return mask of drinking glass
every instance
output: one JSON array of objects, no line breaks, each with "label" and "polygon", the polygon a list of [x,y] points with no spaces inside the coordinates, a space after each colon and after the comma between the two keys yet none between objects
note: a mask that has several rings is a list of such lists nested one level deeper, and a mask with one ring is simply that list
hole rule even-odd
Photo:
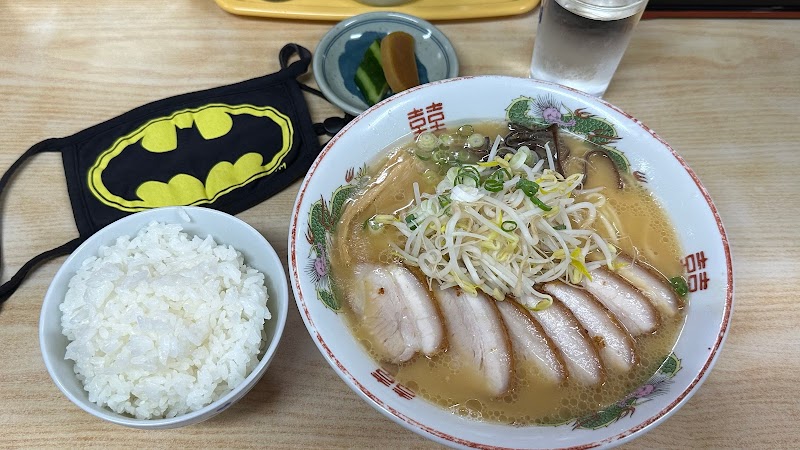
[{"label": "drinking glass", "polygon": [[531,68],[531,77],[569,86],[599,97],[604,94],[632,36],[634,30],[647,4],[647,0],[542,0],[538,29],[536,35]]}]

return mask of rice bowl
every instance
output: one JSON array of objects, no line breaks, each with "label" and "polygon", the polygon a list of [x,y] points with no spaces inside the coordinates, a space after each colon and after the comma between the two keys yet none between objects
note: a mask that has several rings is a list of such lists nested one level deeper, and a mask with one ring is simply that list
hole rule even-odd
[{"label": "rice bowl", "polygon": [[64,302],[60,306],[64,333],[70,341],[65,358],[75,360],[75,372],[89,394],[89,399],[116,412],[144,419],[176,416],[200,409],[238,386],[255,366],[263,340],[263,323],[271,317],[266,305],[268,297],[263,274],[245,265],[240,253],[232,247],[216,244],[210,235],[203,239],[183,233],[181,225],[152,222],[132,237],[120,236],[113,245],[100,247],[99,254],[86,259],[70,281]]},{"label": "rice bowl", "polygon": [[[87,412],[114,423],[141,428],[172,428],[202,421],[228,408],[254,386],[266,370],[276,350],[286,320],[288,291],[281,261],[261,234],[245,223],[229,215],[208,208],[172,207],[137,213],[108,226],[91,237],[68,258],[55,277],[45,297],[40,322],[40,344],[48,372],[65,395]],[[165,251],[151,249],[152,239],[172,240],[172,258],[164,265]],[[110,289],[114,292],[101,308],[90,305]],[[208,283],[187,283],[187,279],[197,280],[206,271]],[[133,255],[135,262],[128,258],[129,271],[121,270],[120,261]],[[196,297],[196,301],[176,302],[176,298]],[[122,236],[132,236],[142,229],[142,235],[129,240]],[[152,221],[175,224],[170,226],[152,225]],[[86,287],[94,283],[94,292]],[[109,281],[116,277],[118,286]]]}]

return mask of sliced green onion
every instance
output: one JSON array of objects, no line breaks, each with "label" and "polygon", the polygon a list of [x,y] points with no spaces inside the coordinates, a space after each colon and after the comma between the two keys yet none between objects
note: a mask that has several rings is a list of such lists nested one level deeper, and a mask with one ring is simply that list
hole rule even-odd
[{"label": "sliced green onion", "polygon": [[483,186],[487,191],[492,192],[497,192],[501,191],[503,187],[503,183],[502,182],[495,179],[490,178],[485,181]]},{"label": "sliced green onion", "polygon": [[531,180],[524,179],[520,179],[517,184],[516,187],[524,192],[529,199],[537,206],[544,211],[549,211],[553,209],[535,196],[539,189],[539,185]]},{"label": "sliced green onion", "polygon": [[485,143],[485,138],[482,134],[478,133],[472,133],[467,139],[466,145],[470,148],[478,148],[482,147]]},{"label": "sliced green onion", "polygon": [[523,178],[518,181],[516,187],[524,192],[528,197],[532,197],[538,192],[539,186],[538,184],[532,181]]},{"label": "sliced green onion", "polygon": [[445,147],[449,147],[453,144],[455,140],[453,136],[448,134],[444,134],[439,136],[439,141],[441,145]]},{"label": "sliced green onion", "polygon": [[480,175],[477,169],[474,166],[466,165],[459,169],[454,181],[454,185],[465,184],[466,179],[473,179],[475,187],[479,186],[480,182]]},{"label": "sliced green onion", "polygon": [[444,195],[439,195],[437,198],[441,207],[444,208],[448,207],[451,203],[451,200],[449,196],[442,194]]},{"label": "sliced green onion", "polygon": [[467,172],[473,174],[478,177],[480,176],[478,169],[474,166],[470,165],[465,165],[459,170],[462,171]]},{"label": "sliced green onion", "polygon": [[418,227],[418,225],[416,221],[416,216],[413,214],[409,214],[404,218],[405,222],[409,227],[409,229],[413,231],[414,230]]},{"label": "sliced green onion", "polygon": [[689,288],[687,283],[684,277],[680,276],[676,276],[669,279],[669,281],[674,291],[681,297],[685,297],[689,292]]},{"label": "sliced green onion", "polygon": [[515,169],[519,169],[526,163],[527,159],[532,152],[525,146],[521,146],[514,155],[509,161],[510,166]]},{"label": "sliced green onion", "polygon": [[459,151],[454,151],[452,154],[452,161],[456,164],[465,165],[470,163],[470,157],[471,153],[467,150],[463,150]]},{"label": "sliced green onion", "polygon": [[517,223],[514,221],[505,221],[501,223],[501,228],[503,231],[510,232],[516,230],[518,227]]},{"label": "sliced green onion", "polygon": [[487,191],[494,192],[498,192],[502,190],[504,182],[506,178],[510,179],[511,175],[509,171],[504,168],[500,168],[494,172],[488,177],[484,183],[484,187]]},{"label": "sliced green onion", "polygon": [[419,159],[423,161],[429,161],[432,157],[432,153],[426,153],[418,150],[414,152],[415,156]]},{"label": "sliced green onion", "polygon": [[541,209],[545,211],[551,211],[552,209],[551,207],[547,205],[539,199],[536,197],[530,197],[531,201],[537,206]]},{"label": "sliced green onion", "polygon": [[439,146],[439,140],[436,135],[431,132],[422,132],[418,137],[416,143],[417,147],[421,150],[431,152]]},{"label": "sliced green onion", "polygon": [[462,136],[469,136],[473,134],[474,132],[474,127],[470,125],[464,125],[460,127],[459,127],[457,131],[458,134]]}]

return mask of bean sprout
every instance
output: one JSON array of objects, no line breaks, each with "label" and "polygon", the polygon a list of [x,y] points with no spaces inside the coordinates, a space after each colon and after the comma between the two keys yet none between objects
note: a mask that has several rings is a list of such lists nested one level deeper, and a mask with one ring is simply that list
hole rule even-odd
[{"label": "bean sprout", "polygon": [[437,280],[442,287],[458,286],[465,291],[474,294],[481,291],[499,301],[511,295],[517,299],[530,298],[539,303],[525,305],[533,309],[540,309],[552,303],[551,297],[536,288],[542,283],[557,280],[575,284],[588,275],[590,270],[606,264],[610,267],[617,249],[605,241],[591,226],[598,221],[607,228],[607,218],[597,210],[605,203],[605,197],[594,189],[583,196],[579,191],[584,175],[575,174],[565,177],[554,170],[552,151],[547,148],[547,160],[533,158],[534,152],[523,146],[515,153],[498,154],[499,138],[494,141],[488,160],[451,168],[433,193],[421,193],[417,184],[413,185],[415,201],[411,208],[393,216],[376,216],[375,220],[395,227],[407,241],[392,245],[392,249],[406,264],[417,267],[432,281]]}]

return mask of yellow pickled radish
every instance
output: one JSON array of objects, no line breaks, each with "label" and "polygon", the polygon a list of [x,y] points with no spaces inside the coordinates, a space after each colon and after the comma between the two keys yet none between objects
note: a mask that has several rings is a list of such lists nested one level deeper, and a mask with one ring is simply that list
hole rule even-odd
[{"label": "yellow pickled radish", "polygon": [[398,31],[399,32],[392,32],[382,39],[380,46],[381,54],[381,62],[386,80],[393,92],[397,93],[420,84],[418,75],[415,55],[414,50],[415,44],[413,36],[407,33]]}]

